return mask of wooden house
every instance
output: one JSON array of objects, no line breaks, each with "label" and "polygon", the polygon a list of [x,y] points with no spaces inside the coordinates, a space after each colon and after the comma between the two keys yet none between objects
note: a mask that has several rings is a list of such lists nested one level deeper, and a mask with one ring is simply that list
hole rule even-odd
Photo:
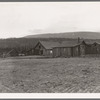
[{"label": "wooden house", "polygon": [[78,41],[65,41],[59,42],[55,41],[57,42],[45,41],[39,41],[35,47],[34,50],[34,55],[40,55],[54,57],[75,57],[87,55],[92,54],[100,54],[100,43],[94,42],[90,43],[92,42],[88,42],[83,40],[84,41],[79,41],[79,38]]},{"label": "wooden house", "polygon": [[35,45],[33,52],[34,50],[34,55],[39,55],[52,57],[53,55],[53,47],[60,45],[60,43],[59,42],[45,41],[39,41],[36,46]]},{"label": "wooden house", "polygon": [[71,41],[67,42],[69,41],[62,43],[62,45],[58,47],[54,47],[53,50],[53,57],[73,57],[85,55],[85,49],[86,45],[84,41],[83,41],[80,43],[73,41]]},{"label": "wooden house", "polygon": [[86,48],[86,54],[100,54],[100,43],[96,42],[87,42],[88,46]]},{"label": "wooden house", "polygon": [[68,41],[63,44],[65,45],[64,47],[62,42],[62,45],[58,47],[54,47],[53,50],[53,57],[74,57],[83,56],[91,54],[93,55],[94,54],[100,54],[100,44],[95,42],[93,43],[88,43],[84,41],[82,41],[79,43],[75,42],[77,43],[70,41],[72,42],[68,42]]},{"label": "wooden house", "polygon": [[35,47],[34,50],[34,55],[40,55],[54,57],[66,57],[75,56],[79,56],[79,52],[76,50],[80,49],[78,47],[78,43],[77,42],[79,41],[59,41],[61,42],[53,41],[55,42],[49,41],[39,41]]}]

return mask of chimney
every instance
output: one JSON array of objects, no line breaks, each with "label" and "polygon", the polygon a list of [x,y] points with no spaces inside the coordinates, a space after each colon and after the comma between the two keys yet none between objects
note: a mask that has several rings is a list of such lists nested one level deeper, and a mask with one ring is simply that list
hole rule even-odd
[{"label": "chimney", "polygon": [[78,37],[78,43],[80,43],[80,37]]}]

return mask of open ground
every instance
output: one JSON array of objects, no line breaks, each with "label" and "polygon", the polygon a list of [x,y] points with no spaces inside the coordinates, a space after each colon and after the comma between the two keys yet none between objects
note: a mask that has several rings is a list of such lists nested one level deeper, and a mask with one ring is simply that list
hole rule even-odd
[{"label": "open ground", "polygon": [[93,93],[99,93],[100,91],[100,57],[93,57],[77,58],[79,57],[71,58],[46,58],[36,57],[32,56],[34,57],[22,57],[8,58],[0,59],[0,92],[3,93],[88,93],[86,92]]}]

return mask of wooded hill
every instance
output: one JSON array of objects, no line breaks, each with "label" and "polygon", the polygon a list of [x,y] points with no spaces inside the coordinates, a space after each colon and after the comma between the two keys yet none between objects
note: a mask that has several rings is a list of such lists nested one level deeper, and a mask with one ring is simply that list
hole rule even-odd
[{"label": "wooded hill", "polygon": [[70,32],[56,33],[50,33],[44,34],[30,35],[24,37],[26,38],[77,38],[78,37],[86,39],[100,39],[100,32],[87,32],[84,31],[80,32]]}]

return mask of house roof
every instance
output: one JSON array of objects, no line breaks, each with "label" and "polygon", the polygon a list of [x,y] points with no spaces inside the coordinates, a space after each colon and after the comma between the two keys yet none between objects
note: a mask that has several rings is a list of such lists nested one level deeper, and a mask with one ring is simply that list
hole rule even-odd
[{"label": "house roof", "polygon": [[47,49],[51,49],[55,47],[71,47],[75,46],[79,44],[77,41],[61,41],[63,42],[53,41],[54,42],[50,41],[40,41],[41,44]]},{"label": "house roof", "polygon": [[[59,41],[61,42],[55,41],[40,41],[40,43],[45,47],[43,48],[50,49],[58,47],[73,47],[79,45],[83,42],[83,39],[82,42],[81,40],[79,44],[77,40],[67,40],[65,41]],[[100,44],[100,42],[96,41],[85,41],[87,40],[84,41],[87,45],[91,45],[95,43]]]},{"label": "house roof", "polygon": [[59,42],[46,41],[40,41],[40,43],[45,47],[43,48],[49,49],[53,49],[51,48],[56,47],[62,44]]},{"label": "house roof", "polygon": [[85,42],[86,44],[90,44],[91,45],[95,43],[100,44],[100,42],[95,40],[89,41],[91,40],[86,40]]},{"label": "house roof", "polygon": [[73,47],[78,45],[80,44],[76,41],[64,41],[61,43],[62,44],[57,47]]}]

